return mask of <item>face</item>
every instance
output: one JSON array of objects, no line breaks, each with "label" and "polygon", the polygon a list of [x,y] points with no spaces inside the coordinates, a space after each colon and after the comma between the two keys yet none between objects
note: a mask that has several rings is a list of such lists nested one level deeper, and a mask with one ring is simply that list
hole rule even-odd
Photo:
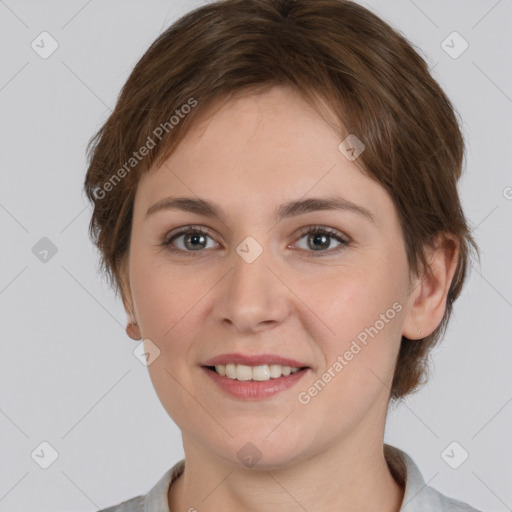
[{"label": "face", "polygon": [[[300,97],[281,87],[266,93],[233,99],[197,123],[165,164],[142,177],[136,194],[127,271],[129,289],[125,305],[137,320],[141,335],[150,351],[156,346],[161,353],[148,367],[158,398],[183,433],[185,449],[201,451],[202,455],[241,465],[243,456],[253,450],[261,467],[277,468],[354,441],[369,442],[383,430],[392,378],[411,290],[404,242],[395,207],[383,187],[362,173],[339,149],[343,137]],[[240,360],[257,367],[281,358],[292,359],[302,370],[267,381],[235,381],[204,367],[212,358],[228,354],[269,358]],[[216,206],[221,216],[211,215],[197,208],[153,207],[170,198],[202,199]],[[310,201],[309,207],[288,208],[287,215],[275,217],[282,205],[296,201],[336,199],[346,207],[319,209]],[[245,368],[230,367],[243,378]]]}]

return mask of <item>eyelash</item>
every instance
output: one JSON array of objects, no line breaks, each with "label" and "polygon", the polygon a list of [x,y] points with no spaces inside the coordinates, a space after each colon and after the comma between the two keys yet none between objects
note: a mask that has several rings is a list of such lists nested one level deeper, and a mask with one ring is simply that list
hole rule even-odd
[{"label": "eyelash", "polygon": [[[307,253],[307,257],[322,257],[326,255],[338,254],[340,252],[346,247],[350,245],[350,241],[344,237],[337,231],[332,229],[317,225],[318,226],[309,226],[301,230],[297,240],[300,240],[305,234],[325,234],[341,243],[339,246],[333,250],[319,251],[315,254],[316,251],[304,251]],[[165,240],[161,245],[171,252],[181,255],[196,257],[196,254],[203,251],[186,251],[172,247],[171,243],[178,237],[185,234],[193,234],[206,235],[213,239],[208,228],[202,228],[194,225],[190,225],[185,227]]]}]

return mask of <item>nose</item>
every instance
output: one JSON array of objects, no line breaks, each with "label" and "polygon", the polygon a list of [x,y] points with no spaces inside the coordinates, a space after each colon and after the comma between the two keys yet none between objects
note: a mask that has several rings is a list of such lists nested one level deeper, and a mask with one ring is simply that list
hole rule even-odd
[{"label": "nose", "polygon": [[230,328],[244,334],[259,332],[275,327],[283,322],[290,313],[292,305],[290,299],[291,292],[279,276],[277,265],[269,264],[265,249],[262,254],[251,263],[236,252],[233,253],[233,267],[227,275],[220,286],[216,288],[215,309],[217,320],[223,323]]}]

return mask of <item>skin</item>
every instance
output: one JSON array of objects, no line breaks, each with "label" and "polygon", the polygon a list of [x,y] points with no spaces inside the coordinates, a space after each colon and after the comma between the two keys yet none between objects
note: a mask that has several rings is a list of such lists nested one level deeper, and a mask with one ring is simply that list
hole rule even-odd
[{"label": "skin", "polygon": [[[123,302],[130,321],[136,319],[138,326],[127,327],[132,339],[150,339],[161,353],[147,368],[160,401],[182,432],[187,471],[168,489],[169,508],[173,511],[272,511],[320,510],[397,512],[405,492],[391,475],[383,454],[383,439],[391,383],[402,334],[412,340],[428,336],[439,324],[445,310],[447,292],[456,267],[458,249],[455,241],[426,249],[433,271],[422,277],[410,277],[402,233],[394,204],[382,186],[368,177],[339,151],[340,134],[326,118],[291,91],[278,86],[267,92],[231,99],[197,122],[165,164],[142,177],[136,193],[130,247],[123,264]],[[269,398],[254,401],[229,397],[210,380],[200,365],[209,358],[232,351],[248,354],[271,353],[298,360],[311,367],[296,386]],[[299,403],[297,393],[306,390],[325,373],[365,327],[371,326],[397,301],[403,308],[308,404]],[[273,209],[290,200],[339,195],[372,211],[376,223],[349,211],[315,211],[274,223]],[[224,208],[224,220],[176,210],[163,210],[145,218],[148,208],[168,196],[203,198]],[[161,244],[174,232],[190,223],[212,230],[195,251],[184,235],[174,239],[173,246],[194,256],[174,254]],[[332,228],[351,241],[346,247],[329,237],[325,245],[298,231],[313,224]],[[264,251],[253,263],[247,263],[235,250],[248,235],[254,238]],[[245,467],[236,454],[249,441],[262,453],[257,466]]]}]

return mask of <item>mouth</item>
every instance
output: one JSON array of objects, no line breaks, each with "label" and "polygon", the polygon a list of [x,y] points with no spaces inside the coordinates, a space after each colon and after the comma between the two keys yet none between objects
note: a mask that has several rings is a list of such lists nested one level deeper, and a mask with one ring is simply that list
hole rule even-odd
[{"label": "mouth", "polygon": [[231,353],[217,356],[202,363],[201,367],[205,373],[217,386],[213,389],[218,389],[229,396],[245,400],[262,399],[269,398],[295,386],[312,368],[299,361],[274,354],[253,354]]},{"label": "mouth", "polygon": [[[267,399],[294,387],[312,368],[305,366],[298,366],[301,364],[294,361],[295,366],[268,362],[263,364],[261,356],[253,365],[229,362],[222,358],[223,362],[214,361],[218,364],[210,364],[202,365],[202,369],[215,385],[214,389],[218,389],[222,392],[233,398],[245,400],[258,400]],[[290,364],[291,360],[280,360]]]},{"label": "mouth", "polygon": [[304,366],[299,367],[277,364],[265,364],[252,366],[234,363],[220,364],[208,366],[203,366],[208,370],[215,373],[220,376],[233,380],[242,381],[254,381],[263,382],[290,376],[308,369],[310,367]]}]

